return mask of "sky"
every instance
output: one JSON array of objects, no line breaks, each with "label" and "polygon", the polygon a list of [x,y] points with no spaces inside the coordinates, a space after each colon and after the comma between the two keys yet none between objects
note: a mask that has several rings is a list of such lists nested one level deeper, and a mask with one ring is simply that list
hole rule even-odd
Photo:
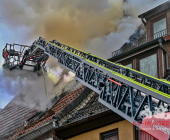
[{"label": "sky", "polygon": [[[50,0],[50,2],[46,0],[34,0],[36,1],[28,0],[0,0],[0,55],[6,43],[16,43],[26,45],[31,45],[39,36],[43,36],[49,40],[55,39],[60,41],[65,44],[69,44],[77,48],[99,56],[107,59],[111,52],[121,47],[135,31],[141,23],[140,19],[137,18],[138,15],[157,5],[166,1],[167,0],[130,0],[129,4],[123,5],[122,0],[105,0],[103,3],[103,0],[91,0],[93,1],[81,0],[78,1],[74,0],[69,0],[69,2],[66,0]],[[18,78],[18,76],[14,77],[5,76],[3,70],[1,66],[3,62],[2,54],[0,57],[0,108],[4,108],[18,92],[22,89],[23,85],[23,79]],[[126,18],[123,17],[123,10],[129,14],[130,16]]]},{"label": "sky", "polygon": [[[22,36],[24,36],[24,33],[20,31],[14,32],[14,31],[9,29],[4,23],[3,25],[3,20],[6,20],[4,19],[0,19],[0,51],[2,55],[2,52],[2,51],[5,46],[6,43],[13,43],[18,42],[19,44],[18,36],[16,40],[15,35],[19,36],[22,41]],[[6,106],[8,102],[10,102],[12,98],[13,98],[15,94],[11,94],[10,92],[12,91],[7,90],[4,86],[0,86],[0,108],[4,108]],[[1,54],[0,56],[0,79],[1,83],[5,80],[6,80],[4,76],[3,75],[3,70],[2,68],[3,58]],[[10,83],[5,83],[8,84],[12,84]],[[13,92],[15,92],[14,90]]]}]

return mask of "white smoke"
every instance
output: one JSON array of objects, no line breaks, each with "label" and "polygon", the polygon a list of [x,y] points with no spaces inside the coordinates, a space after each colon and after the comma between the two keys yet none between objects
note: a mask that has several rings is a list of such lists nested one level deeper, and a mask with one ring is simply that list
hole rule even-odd
[{"label": "white smoke", "polygon": [[[89,40],[87,46],[86,51],[87,51],[94,54],[106,59],[111,58],[111,52],[118,49],[126,42],[128,42],[129,37],[133,34],[142,23],[140,18],[138,18],[139,15],[161,4],[169,0],[128,0],[121,7],[124,12],[126,16],[121,19],[117,19],[117,30],[110,33],[109,35],[98,37],[93,38]],[[141,31],[143,35],[143,33],[145,31]]]},{"label": "white smoke", "polygon": [[[19,93],[22,97],[22,99],[16,100],[15,99],[13,103],[27,107],[31,109],[33,108],[37,110],[46,110],[46,108],[51,108],[52,104],[53,105],[51,101],[54,97],[58,96],[62,93],[75,90],[81,86],[83,86],[75,80],[71,79],[70,80],[65,82],[65,84],[60,84],[54,88],[55,82],[50,79],[48,74],[46,74],[43,76],[39,77],[36,73],[17,69],[10,71],[3,69],[3,75],[1,75],[0,79],[2,82],[0,83],[0,87],[2,87],[5,89],[14,96]],[[1,90],[0,88],[0,92],[3,92],[2,88]]]}]

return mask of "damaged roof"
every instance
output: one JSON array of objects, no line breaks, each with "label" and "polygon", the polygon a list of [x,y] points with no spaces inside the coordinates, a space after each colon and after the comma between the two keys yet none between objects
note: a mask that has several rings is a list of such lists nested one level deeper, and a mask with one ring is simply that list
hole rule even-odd
[{"label": "damaged roof", "polygon": [[[5,140],[24,129],[24,125],[26,125],[25,121],[32,117],[32,116],[36,116],[37,114],[44,115],[42,111],[41,113],[40,101],[36,98],[32,97],[32,96],[28,98],[29,95],[30,94],[23,90],[21,90],[11,101],[5,108],[1,110],[0,115],[0,140]],[[73,86],[72,88],[67,85],[68,84],[62,84],[66,86],[59,86],[61,87],[53,90],[51,91],[56,93],[50,93],[53,94],[54,94],[55,97],[50,101],[50,106],[55,103],[66,95],[69,92],[80,87],[82,87],[82,85],[77,83],[76,80],[72,82],[71,83],[69,82],[67,83],[71,86]],[[56,111],[52,110],[48,112],[50,113],[49,114],[54,112]]]},{"label": "damaged roof", "polygon": [[55,115],[61,111],[65,108],[66,108],[68,104],[70,104],[84,91],[85,87],[83,86],[81,87],[74,91],[72,91],[68,93],[62,98],[50,109],[44,112],[38,112],[38,113],[33,115],[25,121],[27,121],[27,123],[22,125],[23,126],[18,129],[17,129],[15,134],[10,137],[9,140],[12,140],[16,138],[17,139],[21,139],[15,137],[22,137],[22,135],[25,135],[30,132],[40,127],[45,125],[52,120],[55,119]]},{"label": "damaged roof", "polygon": [[[28,122],[26,127],[22,127],[22,129],[18,130],[19,131],[7,140],[14,140],[12,139],[18,140],[27,139],[25,140],[35,139],[42,136],[42,135],[51,131],[54,130],[58,133],[55,134],[60,138],[67,138],[74,135],[78,133],[80,133],[80,131],[86,131],[88,130],[83,130],[88,129],[88,127],[83,127],[83,129],[74,131],[73,130],[79,127],[72,128],[68,128],[74,126],[78,124],[80,125],[82,122],[85,124],[89,124],[89,122],[84,122],[85,121],[93,120],[90,123],[91,127],[96,127],[96,123],[98,126],[103,126],[105,122],[109,123],[115,121],[121,121],[124,119],[109,109],[99,102],[98,101],[98,94],[88,88],[84,86],[82,86],[82,87],[74,91],[70,92],[67,94],[62,98],[50,109],[42,113],[33,116],[27,120]],[[106,120],[102,123],[97,123],[99,121],[101,122],[102,120]],[[75,132],[70,132],[70,130],[71,130]],[[66,131],[63,129],[67,129]]]}]

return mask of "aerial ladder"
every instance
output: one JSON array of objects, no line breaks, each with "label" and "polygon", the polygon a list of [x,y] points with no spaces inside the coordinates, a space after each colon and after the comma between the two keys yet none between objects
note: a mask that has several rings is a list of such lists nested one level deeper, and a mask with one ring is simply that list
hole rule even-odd
[{"label": "aerial ladder", "polygon": [[[107,107],[121,116],[127,120],[132,123],[136,122],[140,123],[135,125],[139,127],[145,117],[151,115],[156,115],[160,113],[164,113],[169,111],[170,103],[170,82],[168,81],[159,79],[135,70],[116,63],[113,63],[109,61],[88,53],[79,50],[61,43],[55,40],[51,41],[47,41],[41,37],[33,43],[30,47],[21,45],[21,48],[18,52],[11,48],[11,47],[19,44],[12,44],[14,45],[7,44],[3,51],[3,56],[5,60],[4,66],[9,69],[18,68],[22,69],[26,66],[31,66],[33,71],[38,71],[44,68],[46,62],[50,56],[56,59],[60,65],[67,69],[75,74],[75,79],[86,86],[94,91],[99,94],[99,101]],[[16,56],[17,58],[13,57]]]}]

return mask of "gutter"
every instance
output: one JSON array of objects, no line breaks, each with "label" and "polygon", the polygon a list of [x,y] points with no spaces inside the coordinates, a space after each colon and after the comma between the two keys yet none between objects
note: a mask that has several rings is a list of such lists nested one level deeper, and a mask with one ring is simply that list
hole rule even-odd
[{"label": "gutter", "polygon": [[54,129],[56,128],[55,121],[57,120],[53,120],[51,121],[46,123],[40,126],[25,133],[20,135],[21,136],[19,136],[13,139],[16,140],[31,140],[36,139],[36,138],[41,136],[48,132],[49,132]]},{"label": "gutter", "polygon": [[165,57],[166,61],[166,69],[168,69],[169,68],[168,63],[168,56],[169,58],[168,53],[164,48],[162,43],[163,41],[163,39],[161,37],[159,40],[158,38],[159,45],[162,50],[162,61],[163,69],[162,67],[163,71],[163,78],[164,76],[164,64],[165,66],[164,61],[164,54],[163,54],[165,51],[166,55],[166,59]]},{"label": "gutter", "polygon": [[145,27],[146,25],[146,18],[145,21],[142,14],[141,19],[143,23]]}]

